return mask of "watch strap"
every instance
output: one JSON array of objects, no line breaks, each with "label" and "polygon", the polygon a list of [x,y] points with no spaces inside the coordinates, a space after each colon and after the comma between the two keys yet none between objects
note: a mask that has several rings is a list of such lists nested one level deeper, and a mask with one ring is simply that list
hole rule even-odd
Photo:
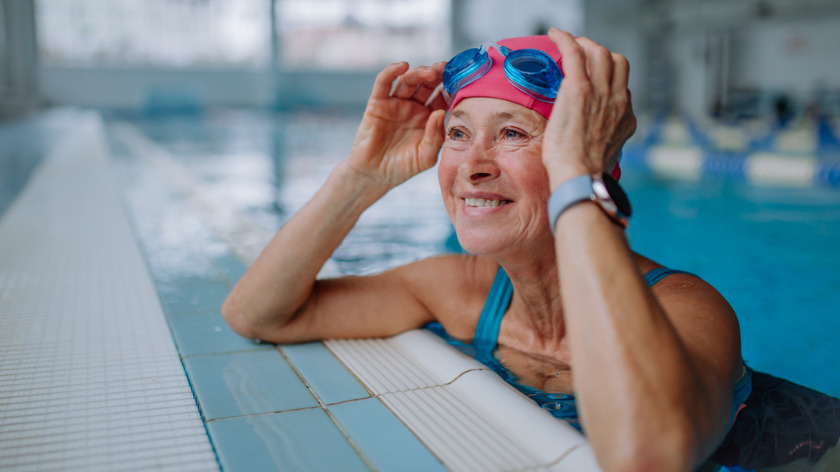
[{"label": "watch strap", "polygon": [[573,178],[561,184],[551,195],[548,204],[548,216],[552,233],[555,234],[555,228],[558,218],[565,210],[579,202],[592,199],[593,192],[592,185],[592,177],[589,175],[581,175],[581,176]]}]

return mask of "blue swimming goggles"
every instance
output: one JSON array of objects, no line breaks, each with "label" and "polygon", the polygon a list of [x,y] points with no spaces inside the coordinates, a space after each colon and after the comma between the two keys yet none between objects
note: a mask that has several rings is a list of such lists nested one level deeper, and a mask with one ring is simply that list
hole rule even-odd
[{"label": "blue swimming goggles", "polygon": [[450,60],[445,67],[443,75],[443,86],[445,91],[450,97],[454,97],[459,90],[481,77],[491,68],[493,62],[488,52],[489,48],[493,47],[505,57],[503,67],[504,73],[510,83],[521,91],[534,98],[546,103],[553,103],[562,81],[562,73],[556,62],[545,52],[535,49],[523,49],[513,50],[493,42],[483,43],[479,48],[472,48],[459,53]]}]

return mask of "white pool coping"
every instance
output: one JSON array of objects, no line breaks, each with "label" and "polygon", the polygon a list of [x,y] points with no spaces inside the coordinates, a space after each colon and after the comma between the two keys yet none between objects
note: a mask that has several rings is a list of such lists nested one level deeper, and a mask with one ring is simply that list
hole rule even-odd
[{"label": "white pool coping", "polygon": [[586,439],[568,424],[555,418],[512,387],[486,366],[452,348],[443,339],[426,330],[413,330],[390,338],[365,340],[332,340],[324,343],[348,368],[406,424],[449,469],[454,471],[497,470],[595,471],[599,469]]}]

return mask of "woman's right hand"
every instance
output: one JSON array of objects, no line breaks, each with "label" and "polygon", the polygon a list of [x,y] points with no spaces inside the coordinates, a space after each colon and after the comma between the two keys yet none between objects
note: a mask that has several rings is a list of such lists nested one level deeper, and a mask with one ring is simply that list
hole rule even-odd
[{"label": "woman's right hand", "polygon": [[434,166],[444,139],[443,124],[447,104],[439,94],[427,103],[442,80],[444,62],[409,69],[408,63],[402,62],[388,65],[378,74],[351,151],[345,163],[354,171],[369,179],[387,191],[423,171]]}]

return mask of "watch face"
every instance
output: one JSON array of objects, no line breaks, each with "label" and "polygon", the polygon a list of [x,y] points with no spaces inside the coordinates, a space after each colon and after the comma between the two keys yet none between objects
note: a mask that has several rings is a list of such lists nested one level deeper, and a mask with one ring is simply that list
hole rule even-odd
[{"label": "watch face", "polygon": [[615,179],[610,175],[605,173],[603,176],[603,181],[607,191],[614,202],[617,208],[619,215],[626,218],[631,216],[632,210],[628,197]]}]

